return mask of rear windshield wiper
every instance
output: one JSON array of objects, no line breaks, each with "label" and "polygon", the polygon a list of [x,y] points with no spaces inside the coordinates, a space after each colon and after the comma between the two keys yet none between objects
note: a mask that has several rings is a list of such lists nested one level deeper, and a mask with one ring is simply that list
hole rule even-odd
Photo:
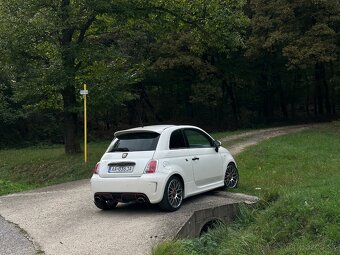
[{"label": "rear windshield wiper", "polygon": [[130,150],[127,148],[113,148],[113,150],[112,148],[110,152],[125,152]]}]

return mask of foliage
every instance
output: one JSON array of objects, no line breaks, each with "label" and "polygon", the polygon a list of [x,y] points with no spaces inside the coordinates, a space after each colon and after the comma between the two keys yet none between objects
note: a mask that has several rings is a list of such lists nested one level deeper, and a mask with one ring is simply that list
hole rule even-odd
[{"label": "foliage", "polygon": [[336,254],[340,247],[339,236],[340,211],[339,196],[339,171],[340,161],[337,153],[340,149],[340,142],[339,121],[330,124],[314,128],[300,133],[274,138],[254,146],[237,156],[237,160],[241,178],[240,186],[237,192],[247,192],[259,196],[261,200],[254,208],[242,207],[241,214],[236,222],[227,226],[222,226],[210,231],[204,236],[197,239],[168,242],[160,245],[154,250],[154,254],[207,254],[321,254]]},{"label": "foliage", "polygon": [[81,98],[78,92],[86,82],[89,89],[89,128],[93,137],[104,137],[118,129],[141,124],[171,123],[187,123],[199,125],[208,129],[250,127],[284,121],[292,122],[335,119],[338,113],[339,91],[339,3],[335,1],[243,1],[196,0],[192,1],[136,0],[128,1],[80,0],[39,1],[31,0],[3,0],[0,4],[0,85],[0,112],[0,145],[47,141],[65,143],[65,150],[70,153],[80,151],[78,135],[81,130]]},{"label": "foliage", "polygon": [[[1,61],[9,69],[15,98],[25,111],[54,111],[61,114],[64,123],[65,145],[66,152],[75,152],[79,150],[77,139],[77,116],[80,111],[80,98],[76,94],[84,82],[89,83],[93,96],[89,97],[89,104],[95,109],[92,116],[109,121],[119,121],[111,111],[131,100],[141,99],[142,95],[129,85],[136,84],[142,80],[151,61],[156,59],[147,55],[150,43],[158,43],[175,33],[182,31],[191,34],[193,53],[201,55],[210,48],[226,54],[243,44],[240,32],[247,20],[242,11],[243,2],[235,1],[195,1],[191,2],[181,1],[98,1],[86,0],[76,1],[70,0],[37,2],[32,0],[28,1],[17,0],[13,1],[5,0],[0,4],[1,20],[1,44],[6,51]],[[164,26],[169,29],[164,31]]]}]

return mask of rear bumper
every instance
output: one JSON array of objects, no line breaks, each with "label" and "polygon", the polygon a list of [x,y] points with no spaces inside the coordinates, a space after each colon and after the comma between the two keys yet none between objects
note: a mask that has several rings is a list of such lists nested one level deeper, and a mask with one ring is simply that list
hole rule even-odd
[{"label": "rear bumper", "polygon": [[91,189],[94,194],[99,193],[112,193],[129,194],[133,193],[146,195],[148,200],[152,203],[158,203],[162,200],[163,196],[166,177],[162,174],[145,174],[139,177],[113,178],[103,178],[96,174],[92,176],[91,181]]}]

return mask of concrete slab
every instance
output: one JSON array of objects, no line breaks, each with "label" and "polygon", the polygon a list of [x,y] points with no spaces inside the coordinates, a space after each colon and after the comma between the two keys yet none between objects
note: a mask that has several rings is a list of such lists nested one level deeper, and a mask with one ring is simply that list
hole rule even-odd
[{"label": "concrete slab", "polygon": [[[187,199],[180,210],[172,213],[160,212],[157,206],[142,204],[122,204],[112,211],[100,211],[94,207],[90,190],[89,179],[55,186],[43,189],[0,197],[0,214],[8,220],[17,224],[27,232],[46,254],[145,254],[150,253],[153,246],[162,240],[177,237],[184,237],[181,233],[188,232],[188,227],[191,223],[196,225],[194,234],[186,234],[185,237],[196,236],[205,219],[205,215],[211,211],[211,218],[219,214],[213,213],[214,208],[230,213],[231,217],[235,216],[236,210],[234,205],[249,199],[237,197],[229,193],[213,191],[208,193]],[[232,205],[232,207],[222,207],[227,205]],[[205,213],[200,216],[199,212]]]}]

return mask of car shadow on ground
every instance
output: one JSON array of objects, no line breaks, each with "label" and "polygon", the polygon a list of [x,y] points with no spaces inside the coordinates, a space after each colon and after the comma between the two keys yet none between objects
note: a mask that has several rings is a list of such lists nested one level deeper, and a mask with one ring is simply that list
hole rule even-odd
[{"label": "car shadow on ground", "polygon": [[[143,203],[133,202],[129,202],[131,203],[119,203],[116,208],[112,210],[98,211],[98,213],[105,214],[122,214],[120,213],[129,214],[136,214],[134,213],[139,212],[142,214],[153,214],[158,213],[165,214],[163,213],[168,213],[170,212],[163,211],[159,208],[157,204]],[[203,199],[209,196],[217,196],[220,192],[221,194],[221,190],[213,190],[204,193],[187,198],[183,201],[182,207],[178,210],[185,209],[189,204],[194,203],[198,203]]]}]

